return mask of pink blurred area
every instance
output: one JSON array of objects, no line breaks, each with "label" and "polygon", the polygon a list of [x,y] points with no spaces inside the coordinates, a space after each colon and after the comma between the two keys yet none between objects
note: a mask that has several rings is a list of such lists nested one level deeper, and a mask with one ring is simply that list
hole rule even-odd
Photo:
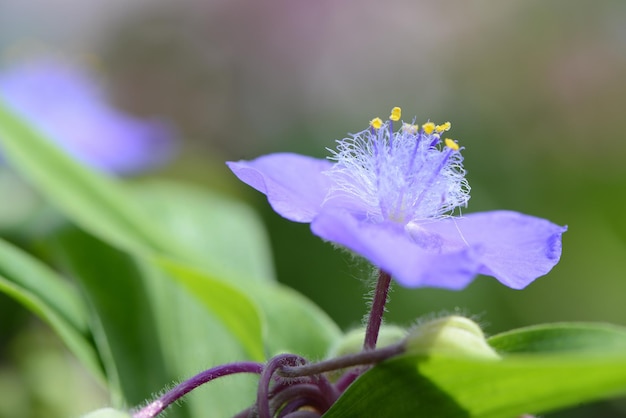
[{"label": "pink blurred area", "polygon": [[528,151],[528,142],[539,150],[552,153],[574,153],[590,158],[608,158],[603,150],[626,147],[613,133],[625,92],[626,58],[623,53],[626,37],[616,13],[623,8],[619,2],[609,2],[599,7],[580,2],[529,2],[519,0],[507,3],[396,0],[384,3],[353,0],[338,2],[328,0],[212,1],[151,2],[144,0],[100,2],[58,1],[44,2],[4,2],[0,8],[0,37],[3,46],[3,66],[32,53],[58,54],[101,69],[114,80],[114,93],[121,104],[136,113],[170,115],[183,127],[191,144],[235,156],[252,156],[267,149],[299,148],[312,137],[326,144],[344,129],[358,130],[370,116],[381,115],[396,104],[420,119],[452,119],[465,130],[470,126],[508,142],[515,154]]}]

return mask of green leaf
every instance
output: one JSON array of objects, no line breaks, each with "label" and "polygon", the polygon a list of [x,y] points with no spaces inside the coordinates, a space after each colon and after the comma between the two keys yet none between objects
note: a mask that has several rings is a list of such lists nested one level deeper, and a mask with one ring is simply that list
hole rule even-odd
[{"label": "green leaf", "polygon": [[[138,184],[135,190],[144,208],[152,214],[171,239],[179,242],[194,259],[212,260],[210,264],[197,262],[194,266],[202,266],[201,270],[183,264],[161,259],[158,263],[193,293],[201,299],[208,308],[216,312],[240,338],[252,350],[254,338],[266,342],[266,352],[270,355],[283,351],[289,351],[317,358],[324,356],[330,344],[340,336],[340,330],[325,313],[299,293],[273,282],[273,272],[269,261],[271,257],[266,235],[254,213],[246,206],[201,189],[172,182],[150,181]],[[250,312],[243,308],[242,302],[235,303],[239,298],[222,296],[215,290],[203,289],[206,284],[216,280],[214,267],[217,263],[223,265],[218,271],[228,271],[237,273],[230,276],[229,285],[233,285],[255,302],[260,311],[262,323],[258,333],[249,327],[250,321],[238,326]]]},{"label": "green leaf", "polygon": [[342,336],[342,332],[327,314],[303,295],[288,287],[280,284],[274,285],[256,285],[251,287],[252,298],[261,308],[266,326],[265,331],[266,350],[270,356],[283,352],[295,353],[310,359],[321,359],[327,354],[331,346],[335,344]]},{"label": "green leaf", "polygon": [[[113,391],[122,393],[127,405],[138,405],[173,382],[189,377],[208,367],[227,362],[252,358],[264,360],[260,321],[254,304],[235,288],[208,277],[185,277],[175,280],[157,269],[155,260],[130,257],[78,229],[67,229],[46,242],[53,256],[75,276],[85,289],[85,294],[94,309],[94,331]],[[185,416],[186,409],[196,412],[211,410],[218,416],[231,416],[252,402],[254,390],[254,376],[237,376],[225,382],[214,382],[186,397],[184,408],[173,407],[175,416]],[[217,319],[212,311],[223,311],[222,320]],[[211,311],[202,303],[206,301],[211,305]],[[168,261],[161,259],[161,264],[168,265]],[[226,319],[229,329],[221,321]],[[185,282],[187,289],[180,285]]]},{"label": "green leaf", "polygon": [[94,348],[86,337],[79,332],[61,316],[58,312],[32,292],[18,285],[13,280],[9,280],[0,274],[0,290],[13,298],[19,302],[50,325],[68,348],[96,378],[102,382],[105,380],[102,368],[97,354]]},{"label": "green leaf", "polygon": [[0,290],[17,300],[49,324],[57,333],[69,348],[98,379],[103,380],[103,371],[94,347],[89,340],[88,315],[88,310],[80,296],[65,280],[40,262],[7,242],[0,240]]},{"label": "green leaf", "polygon": [[105,368],[110,388],[119,404],[119,394],[123,394],[123,399],[131,405],[141,404],[174,378],[166,373],[150,301],[146,296],[146,285],[134,259],[78,229],[67,228],[49,239],[47,243],[52,256],[82,287],[84,296],[92,309],[91,320],[96,343]]},{"label": "green leaf", "polygon": [[251,359],[261,361],[265,359],[262,334],[262,325],[257,312],[257,307],[241,292],[232,286],[228,285],[205,274],[191,269],[170,260],[161,258],[155,260],[155,264],[160,267],[186,288],[192,294],[213,312],[217,314],[228,328],[239,340],[247,350]]},{"label": "green leaf", "polygon": [[128,196],[122,186],[109,178],[97,174],[78,163],[63,152],[52,141],[48,140],[13,114],[0,102],[0,142],[4,156],[45,195],[78,224],[106,241],[132,252],[145,252],[150,249],[160,251],[172,250],[167,243],[167,239],[151,223],[139,207],[127,203]]},{"label": "green leaf", "polygon": [[[247,341],[246,345],[265,341],[265,352],[270,356],[279,352],[288,351],[314,358],[321,358],[326,354],[331,344],[339,339],[341,332],[335,323],[322,311],[307,299],[293,290],[279,284],[269,283],[251,283],[246,286],[246,292],[255,305],[261,307],[261,327],[256,335],[256,328],[250,328],[252,321],[251,313],[237,298],[219,297],[221,290],[211,293],[202,287],[213,281],[206,273],[163,259],[155,262],[194,294],[212,310],[216,310],[235,335],[248,332],[248,336],[240,335],[241,341]],[[262,361],[266,356],[253,358]]]},{"label": "green leaf", "polygon": [[564,353],[569,352],[584,352],[591,353],[596,352],[603,355],[611,353],[626,353],[626,332],[623,327],[607,324],[583,323],[553,323],[521,328],[493,336],[488,339],[489,344],[501,353],[521,353],[554,352]]},{"label": "green leaf", "polygon": [[275,280],[268,237],[258,216],[246,205],[204,189],[170,181],[149,180],[135,184],[132,190],[142,208],[149,213],[154,222],[162,229],[171,241],[175,241],[179,247],[184,249],[187,260],[191,260],[192,264],[214,275],[221,272],[220,277],[228,277],[233,281],[244,283],[255,281],[265,282]]},{"label": "green leaf", "polygon": [[[377,365],[352,384],[339,400],[323,417],[330,418],[364,416],[420,416],[453,418],[457,417],[488,418],[515,417],[525,413],[543,413],[560,408],[609,397],[626,394],[626,352],[615,350],[626,338],[624,329],[588,324],[559,324],[539,330],[531,329],[513,331],[493,338],[496,346],[507,347],[519,353],[507,355],[502,360],[484,360],[456,357],[445,357],[436,353],[429,355],[412,354],[398,357]],[[564,335],[578,347],[572,350],[564,343],[560,348],[556,341]],[[506,338],[527,342],[523,344],[504,343]],[[529,347],[530,351],[521,352],[522,345]],[[584,336],[579,339],[574,337],[577,331]],[[609,343],[609,348],[603,352],[604,343]]]},{"label": "green leaf", "polygon": [[0,273],[20,287],[34,294],[68,323],[81,333],[88,333],[88,311],[78,292],[68,282],[42,263],[22,250],[5,241],[0,239]]},{"label": "green leaf", "polygon": [[[166,367],[171,375],[176,376],[177,381],[188,378],[203,370],[217,365],[251,358],[239,340],[234,338],[234,334],[207,308],[202,299],[192,294],[193,285],[186,289],[157,267],[145,262],[142,269],[148,281],[148,297],[158,309],[154,310],[159,332],[160,343],[164,353]],[[253,403],[258,376],[250,375],[237,375],[213,381],[185,396],[184,406],[189,410],[189,416],[205,416],[208,410],[211,416],[228,417],[233,415]],[[181,409],[173,405],[171,411],[177,413]],[[209,288],[211,284],[204,284],[205,287]],[[257,339],[256,344],[262,343]],[[233,310],[234,316],[238,312]],[[221,302],[227,304],[228,300]]]},{"label": "green leaf", "polygon": [[542,356],[535,358],[510,358],[500,361],[484,362],[466,359],[437,357],[406,356],[383,363],[365,374],[347,390],[340,400],[325,414],[325,418],[368,416],[421,416],[449,418],[464,417],[489,418],[514,417],[526,413],[543,413],[557,408],[626,393],[626,357],[604,358]]}]

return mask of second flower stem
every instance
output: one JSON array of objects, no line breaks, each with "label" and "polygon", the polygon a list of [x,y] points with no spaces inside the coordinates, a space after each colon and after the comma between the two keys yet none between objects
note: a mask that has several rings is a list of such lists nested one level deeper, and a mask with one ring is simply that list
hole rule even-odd
[{"label": "second flower stem", "polygon": [[383,316],[385,310],[385,306],[391,281],[391,275],[383,270],[380,269],[369,315],[364,342],[364,349],[368,350],[375,349]]},{"label": "second flower stem", "polygon": [[264,369],[264,365],[260,363],[250,362],[238,362],[236,363],[224,364],[202,372],[195,376],[179,384],[167,392],[159,398],[133,413],[132,418],[154,418],[158,415],[170,405],[183,397],[187,393],[204,384],[220,377],[238,373],[246,373],[261,374]]}]

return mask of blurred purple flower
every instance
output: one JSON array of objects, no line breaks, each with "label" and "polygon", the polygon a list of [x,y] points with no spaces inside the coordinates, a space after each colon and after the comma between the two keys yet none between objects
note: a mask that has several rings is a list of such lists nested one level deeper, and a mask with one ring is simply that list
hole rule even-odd
[{"label": "blurred purple flower", "polygon": [[91,167],[110,173],[124,175],[137,173],[165,163],[173,154],[175,146],[173,132],[169,126],[156,120],[142,120],[116,110],[107,103],[104,93],[97,84],[84,73],[79,70],[60,63],[46,62],[33,62],[15,67],[0,74],[0,99],[46,136],[57,143],[72,156]]},{"label": "blurred purple flower", "polygon": [[314,234],[354,251],[389,273],[401,284],[408,287],[427,286],[460,289],[468,285],[477,274],[491,275],[507,286],[519,290],[551,270],[561,256],[561,234],[567,230],[546,220],[510,211],[496,211],[457,216],[451,214],[458,208],[466,206],[469,199],[469,189],[462,163],[461,148],[451,139],[442,140],[441,135],[451,127],[449,123],[439,125],[429,122],[420,127],[413,124],[404,124],[394,133],[393,122],[400,121],[400,109],[395,107],[388,123],[376,118],[370,122],[370,128],[339,141],[329,161],[288,153],[266,155],[251,161],[227,162],[230,168],[239,179],[266,195],[274,210],[282,216],[293,221],[310,223]]}]

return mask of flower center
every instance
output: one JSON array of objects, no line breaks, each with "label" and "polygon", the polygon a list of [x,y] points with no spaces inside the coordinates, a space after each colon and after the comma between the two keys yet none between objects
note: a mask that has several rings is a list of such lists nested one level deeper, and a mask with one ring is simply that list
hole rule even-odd
[{"label": "flower center", "polygon": [[386,123],[378,118],[372,120],[368,129],[337,141],[337,150],[328,150],[333,154],[328,158],[336,163],[325,173],[333,179],[334,184],[327,197],[328,202],[340,197],[351,210],[362,212],[368,219],[378,222],[388,220],[403,224],[450,216],[455,208],[468,205],[470,187],[466,179],[459,145],[451,139],[441,139],[441,134],[451,129],[449,121],[439,126],[429,121],[421,126],[404,123],[394,132],[394,122],[400,121],[400,108],[395,107]]}]

